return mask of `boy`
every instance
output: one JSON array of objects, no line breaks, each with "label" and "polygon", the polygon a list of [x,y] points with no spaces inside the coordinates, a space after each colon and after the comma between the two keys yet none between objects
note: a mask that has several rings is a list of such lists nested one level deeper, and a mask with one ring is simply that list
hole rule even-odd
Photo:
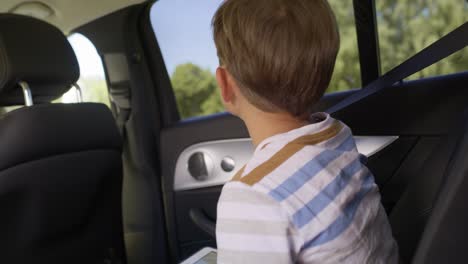
[{"label": "boy", "polygon": [[219,9],[213,19],[214,38],[221,64],[216,73],[223,102],[227,110],[240,118],[245,122],[256,149],[252,158],[223,189],[218,206],[217,229],[218,263],[398,263],[397,247],[392,235],[385,211],[380,204],[380,195],[371,173],[362,163],[349,127],[324,113],[311,114],[310,109],[321,97],[329,84],[339,47],[339,35],[334,15],[326,0],[226,0]]}]

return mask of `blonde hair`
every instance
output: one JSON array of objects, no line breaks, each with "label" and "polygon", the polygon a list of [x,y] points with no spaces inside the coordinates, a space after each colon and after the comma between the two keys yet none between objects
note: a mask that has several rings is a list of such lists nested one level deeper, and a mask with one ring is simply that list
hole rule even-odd
[{"label": "blonde hair", "polygon": [[304,117],[309,114],[311,107],[322,97],[330,82],[340,44],[338,29],[334,14],[326,0],[225,0],[217,11],[212,22],[214,39],[221,65],[225,66],[235,79],[245,97],[255,106],[267,112],[276,112],[285,111],[297,117]]}]

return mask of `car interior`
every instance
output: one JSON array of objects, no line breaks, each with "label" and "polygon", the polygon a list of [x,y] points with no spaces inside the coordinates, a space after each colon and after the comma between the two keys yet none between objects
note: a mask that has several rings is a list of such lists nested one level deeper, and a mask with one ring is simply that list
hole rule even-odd
[{"label": "car interior", "polygon": [[[6,263],[126,263],[130,264],[179,263],[204,247],[216,247],[215,231],[217,202],[223,186],[250,158],[254,150],[247,129],[239,118],[222,111],[194,116],[184,115],[175,76],[179,69],[170,65],[165,49],[172,44],[176,56],[188,52],[180,47],[189,47],[210,39],[197,40],[192,34],[175,33],[177,23],[192,23],[186,14],[211,17],[203,13],[203,1],[181,0],[146,1],[142,0],[40,0],[36,1],[4,0],[0,4],[0,206],[2,213],[0,220],[0,255]],[[443,38],[454,46],[439,45],[438,50],[451,51],[430,63],[445,59],[448,55],[457,56],[457,68],[450,72],[410,78],[406,75],[394,82],[388,83],[333,112],[333,117],[343,121],[352,129],[360,152],[367,157],[367,165],[374,175],[398,246],[402,263],[465,263],[468,256],[468,203],[468,92],[468,1],[454,0],[454,7],[460,9],[461,19],[434,38],[428,38],[420,51]],[[355,51],[359,85],[326,94],[318,104],[311,106],[315,111],[326,111],[351,97],[365,93],[388,75],[383,72],[384,58],[379,51],[384,44],[377,28],[386,14],[378,10],[380,0],[340,1],[353,20],[351,31],[356,40]],[[86,38],[94,48],[101,68],[105,102],[87,100],[87,94],[93,86],[81,79],[86,72],[71,38],[78,34]],[[422,16],[429,16],[432,5],[423,1]],[[199,98],[188,96],[188,102],[199,108]],[[172,1],[175,5],[171,14],[163,5]],[[398,68],[413,74],[423,69]],[[165,17],[170,23],[156,23],[157,17]],[[459,33],[457,38],[449,38],[454,30]],[[392,49],[399,49],[401,44],[393,43]],[[172,42],[165,42],[168,33]]]}]

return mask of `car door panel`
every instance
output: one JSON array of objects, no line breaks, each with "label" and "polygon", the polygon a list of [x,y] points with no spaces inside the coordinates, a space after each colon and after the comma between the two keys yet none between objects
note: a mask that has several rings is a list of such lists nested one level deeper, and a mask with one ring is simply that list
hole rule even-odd
[{"label": "car door panel", "polygon": [[[184,150],[178,158],[176,165],[174,179],[174,192],[180,191],[206,188],[209,187],[222,186],[232,178],[234,173],[238,171],[249,161],[253,154],[254,150],[253,144],[249,138],[238,138],[240,139],[221,140],[199,143],[191,146]],[[354,137],[358,151],[367,158],[371,158],[400,138],[397,136],[356,136]],[[203,171],[202,177],[191,171],[192,163],[201,164],[201,168],[196,168]],[[227,161],[228,165],[225,165]]]},{"label": "car door panel", "polygon": [[178,158],[175,170],[174,183],[174,191],[180,191],[194,189],[199,189],[209,187],[222,185],[232,178],[232,173],[239,170],[252,156],[254,149],[251,140],[247,138],[238,138],[240,139],[221,140],[199,143],[185,149]]},{"label": "car door panel", "polygon": [[214,238],[195,225],[190,216],[190,210],[195,209],[202,210],[206,215],[214,221],[216,214],[216,206],[221,190],[220,186],[194,190],[174,191],[175,173],[177,162],[181,154],[188,148],[200,143],[205,142],[244,138],[248,138],[248,132],[241,120],[229,114],[219,114],[206,117],[182,121],[171,127],[162,130],[160,144],[162,156],[161,154],[161,176],[165,209],[166,227],[168,231],[168,239],[171,252],[179,262],[198,250],[206,246],[216,247]]}]

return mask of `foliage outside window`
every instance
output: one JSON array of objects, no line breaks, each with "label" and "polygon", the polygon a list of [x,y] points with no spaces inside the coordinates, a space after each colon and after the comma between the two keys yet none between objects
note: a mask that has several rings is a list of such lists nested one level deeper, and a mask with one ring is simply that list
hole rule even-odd
[{"label": "foliage outside window", "polygon": [[171,77],[172,84],[177,101],[179,111],[181,116],[184,118],[195,116],[212,114],[223,111],[223,106],[221,102],[217,83],[213,73],[209,69],[204,69],[192,63],[185,63],[177,66]]},{"label": "foliage outside window", "polygon": [[340,36],[340,50],[337,59],[333,76],[327,92],[328,93],[349,90],[349,89],[361,87],[361,82],[359,58],[354,12],[352,1],[348,0],[345,1],[341,0],[328,0],[335,14],[339,28]]},{"label": "foliage outside window", "polygon": [[[468,3],[464,0],[433,0],[429,1],[417,0],[378,0],[376,2],[382,73],[387,72],[456,28],[468,20]],[[409,79],[415,79],[464,71],[468,70],[468,50],[465,48],[457,53],[410,77]]]}]

